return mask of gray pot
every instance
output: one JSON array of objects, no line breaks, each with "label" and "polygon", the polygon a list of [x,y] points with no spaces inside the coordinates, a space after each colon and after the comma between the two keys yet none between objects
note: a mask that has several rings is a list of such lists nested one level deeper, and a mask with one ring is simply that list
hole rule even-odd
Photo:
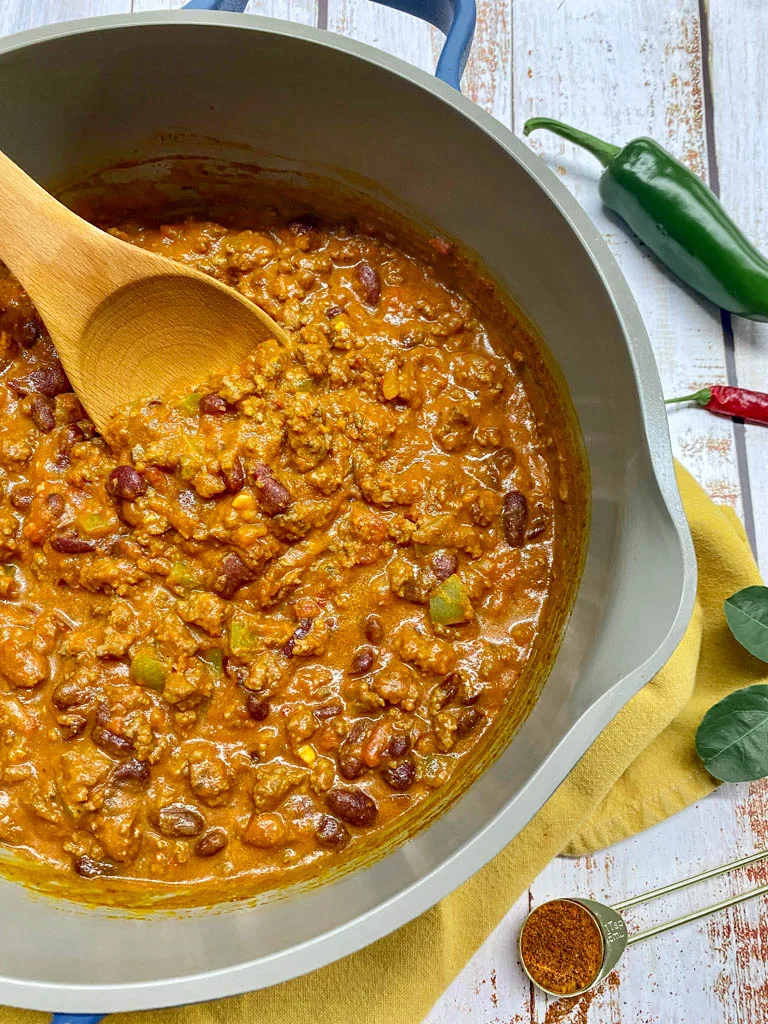
[{"label": "gray pot", "polygon": [[[402,62],[332,34],[258,17],[185,12],[105,17],[29,32],[0,42],[0,147],[43,183],[57,182],[126,159],[183,150],[188,136],[232,141],[234,146],[211,144],[211,155],[287,167],[352,173],[356,180],[377,182],[384,197],[466,243],[538,326],[567,382],[583,431],[592,475],[592,521],[585,571],[565,640],[538,703],[513,742],[447,813],[385,858],[337,880],[258,905],[224,912],[130,918],[31,896],[23,886],[0,880],[0,1004],[91,1013],[157,1007],[224,996],[280,982],[353,952],[423,912],[480,868],[520,831],[611,719],[670,656],[690,616],[695,592],[695,557],[676,486],[657,370],[644,327],[627,285],[599,234],[557,178],[513,134],[453,89]],[[452,74],[467,40],[453,38]]]}]

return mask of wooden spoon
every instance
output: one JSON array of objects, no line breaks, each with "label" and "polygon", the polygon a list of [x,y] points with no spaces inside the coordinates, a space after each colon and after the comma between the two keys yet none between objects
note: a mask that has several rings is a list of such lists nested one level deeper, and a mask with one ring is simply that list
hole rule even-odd
[{"label": "wooden spoon", "polygon": [[197,271],[112,237],[74,214],[45,191],[6,156],[0,152],[0,257],[26,290],[43,319],[74,390],[97,428],[102,431],[116,409],[146,395],[160,395],[173,386],[200,382],[210,374],[231,367],[271,335],[287,344],[285,332],[268,314],[230,288]]}]

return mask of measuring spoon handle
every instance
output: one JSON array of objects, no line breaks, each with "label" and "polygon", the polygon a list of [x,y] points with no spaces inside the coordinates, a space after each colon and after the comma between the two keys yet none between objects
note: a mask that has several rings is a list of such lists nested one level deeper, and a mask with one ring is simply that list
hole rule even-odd
[{"label": "measuring spoon handle", "polygon": [[[768,857],[768,850],[763,850],[725,864],[700,873],[614,904],[611,908],[618,912],[646,902],[729,871],[736,868],[745,866]],[[747,895],[757,895],[760,890],[755,890]],[[743,896],[738,899],[748,898],[748,896]],[[709,909],[703,912],[708,913]]]},{"label": "measuring spoon handle", "polygon": [[687,914],[638,932],[629,935],[627,939],[627,945],[652,937],[677,926],[687,923],[768,892],[768,883],[734,896],[727,897],[709,906],[691,912]]}]

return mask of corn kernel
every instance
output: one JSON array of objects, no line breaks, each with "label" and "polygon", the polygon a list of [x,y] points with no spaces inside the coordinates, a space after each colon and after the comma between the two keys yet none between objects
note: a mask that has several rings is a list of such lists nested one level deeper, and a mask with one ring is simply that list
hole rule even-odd
[{"label": "corn kernel", "polygon": [[317,756],[313,747],[309,744],[303,744],[300,748],[299,746],[297,753],[305,763],[309,764],[313,763]]},{"label": "corn kernel", "polygon": [[240,512],[239,515],[242,520],[247,523],[254,523],[259,519],[258,512],[254,509],[250,510],[245,510]]},{"label": "corn kernel", "polygon": [[239,510],[252,509],[255,505],[255,499],[253,494],[248,491],[241,491],[233,498],[232,503],[233,508]]}]

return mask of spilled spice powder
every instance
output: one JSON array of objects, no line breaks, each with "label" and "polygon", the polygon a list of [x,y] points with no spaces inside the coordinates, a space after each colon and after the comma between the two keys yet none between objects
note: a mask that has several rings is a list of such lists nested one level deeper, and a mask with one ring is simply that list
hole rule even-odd
[{"label": "spilled spice powder", "polygon": [[520,951],[524,966],[535,982],[553,993],[566,994],[578,992],[591,984],[599,973],[603,959],[603,940],[598,926],[590,913],[579,904],[568,900],[552,900],[536,908],[528,917],[520,938]]}]

